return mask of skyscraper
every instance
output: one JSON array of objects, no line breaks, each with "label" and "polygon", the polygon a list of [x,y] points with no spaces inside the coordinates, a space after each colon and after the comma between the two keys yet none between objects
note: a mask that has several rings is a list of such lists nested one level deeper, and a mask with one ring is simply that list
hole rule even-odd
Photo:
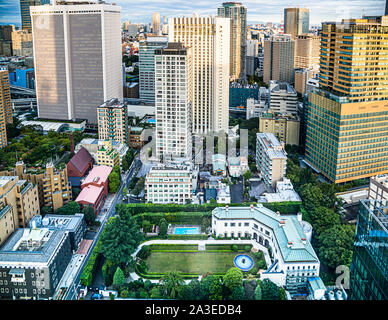
[{"label": "skyscraper", "polygon": [[351,267],[350,282],[350,300],[388,300],[388,259],[387,261],[388,249],[387,243],[388,235],[388,223],[387,219],[388,211],[388,204],[387,200],[361,200],[359,206],[359,210],[356,234]]},{"label": "skyscraper", "polygon": [[230,55],[230,19],[218,17],[200,17],[195,15],[192,17],[182,17],[169,19],[169,42],[180,42],[186,47],[191,47],[193,60],[193,132],[200,133],[204,133],[223,130],[227,133],[229,118],[229,77]]},{"label": "skyscraper", "polygon": [[153,16],[153,33],[155,36],[159,36],[160,34],[160,17],[159,13],[154,13]]},{"label": "skyscraper", "polygon": [[9,79],[8,70],[0,70],[0,148],[7,146],[7,142],[6,123],[12,123],[12,112],[11,99]]},{"label": "skyscraper", "polygon": [[387,59],[388,49],[385,45],[388,41],[388,16],[381,17],[367,17],[360,19],[352,19],[342,20],[342,23],[329,22],[323,24],[321,38],[320,88],[310,92],[307,108],[306,151],[306,161],[331,181],[336,183],[340,183],[373,176],[388,173],[388,137],[386,124],[388,96],[388,79],[385,75],[388,71]]},{"label": "skyscraper", "polygon": [[284,35],[272,35],[269,39],[264,41],[264,70],[263,81],[268,84],[270,80],[275,80],[284,81],[290,83],[294,83],[294,64],[295,42],[290,35],[286,34]]},{"label": "skyscraper", "polygon": [[246,80],[246,64],[247,46],[246,42],[247,38],[247,10],[245,6],[238,2],[226,2],[221,5],[223,6],[218,8],[218,16],[223,17],[229,17],[231,20],[231,29],[230,52],[230,75],[234,80],[239,79]]},{"label": "skyscraper", "polygon": [[156,116],[156,157],[161,160],[173,160],[180,158],[191,160],[192,150],[192,82],[193,77],[192,70],[192,58],[190,48],[184,48],[182,44],[178,43],[168,43],[168,47],[155,50],[155,58]]},{"label": "skyscraper", "polygon": [[71,120],[75,118],[86,119],[91,123],[97,124],[97,118],[96,107],[112,98],[123,99],[121,40],[121,7],[104,3],[84,2],[77,3],[71,2],[61,2],[58,6],[54,0],[52,5],[31,7],[37,99],[38,109],[38,116],[42,118]]},{"label": "skyscraper", "polygon": [[291,34],[293,39],[298,35],[309,32],[309,9],[303,8],[284,8],[284,34]]},{"label": "skyscraper", "polygon": [[167,46],[168,38],[166,37],[149,37],[145,40],[141,40],[139,43],[139,97],[146,102],[151,104],[155,104],[155,70],[154,55],[156,49],[160,49]]},{"label": "skyscraper", "polygon": [[312,69],[315,71],[319,71],[320,53],[320,36],[312,34],[303,34],[295,37],[295,68],[303,68]]}]

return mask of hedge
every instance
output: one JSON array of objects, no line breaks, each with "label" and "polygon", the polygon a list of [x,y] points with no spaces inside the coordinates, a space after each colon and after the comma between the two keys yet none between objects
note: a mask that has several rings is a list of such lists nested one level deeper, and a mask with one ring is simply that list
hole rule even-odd
[{"label": "hedge", "polygon": [[208,239],[208,235],[204,234],[194,235],[196,234],[190,235],[179,235],[171,234],[169,235],[168,236],[168,240],[206,240]]},{"label": "hedge", "polygon": [[101,242],[99,240],[96,245],[85,267],[84,268],[82,273],[80,279],[81,284],[89,287],[92,283],[96,270],[99,260],[98,258],[100,257],[99,248]]},{"label": "hedge", "polygon": [[181,211],[177,212],[151,212],[139,214],[134,216],[136,220],[137,224],[141,225],[143,221],[147,220],[152,224],[158,225],[161,219],[164,218],[168,223],[173,224],[184,224],[197,225],[201,225],[204,217],[209,217],[210,219],[212,215],[211,212],[192,212]]}]

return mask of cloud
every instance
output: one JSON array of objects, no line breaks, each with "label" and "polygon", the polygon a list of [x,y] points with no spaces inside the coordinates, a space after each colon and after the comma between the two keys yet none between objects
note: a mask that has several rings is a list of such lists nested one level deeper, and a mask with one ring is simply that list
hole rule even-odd
[{"label": "cloud", "polygon": [[[310,20],[311,24],[319,24],[323,21],[337,21],[343,18],[356,18],[364,15],[379,15],[384,14],[385,0],[251,0],[241,1],[247,7],[248,15],[248,23],[266,22],[270,21],[275,22],[281,22],[283,19],[284,8],[289,6],[294,7],[305,7],[310,9]],[[200,15],[210,15],[215,16],[217,13],[217,8],[221,5],[223,1],[213,0],[138,0],[134,1],[130,0],[112,0],[106,2],[113,2],[122,7],[122,20],[129,20],[134,23],[151,23],[153,12],[159,12],[161,17],[190,16],[195,12]],[[0,24],[11,23],[20,25],[20,5],[19,0],[0,0]]]}]

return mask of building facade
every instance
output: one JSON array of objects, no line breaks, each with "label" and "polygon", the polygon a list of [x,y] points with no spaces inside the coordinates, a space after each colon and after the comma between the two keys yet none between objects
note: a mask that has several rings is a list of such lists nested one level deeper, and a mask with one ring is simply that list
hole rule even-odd
[{"label": "building facade", "polygon": [[287,159],[287,155],[284,149],[284,144],[279,142],[275,135],[271,133],[257,133],[256,146],[256,164],[262,178],[266,185],[275,189],[276,187],[276,182],[281,180],[285,177],[286,173]]},{"label": "building facade", "polygon": [[268,84],[270,80],[274,80],[283,81],[290,83],[294,83],[294,65],[295,43],[291,36],[287,34],[281,35],[273,35],[268,39],[264,41],[264,66],[263,81]]},{"label": "building facade", "polygon": [[291,114],[295,116],[298,114],[298,97],[296,92],[294,88],[290,84],[286,82],[274,81],[269,81],[269,105],[270,109],[274,111],[274,112]]},{"label": "building facade", "polygon": [[153,16],[153,23],[152,27],[153,29],[153,33],[155,36],[159,36],[160,34],[160,14],[158,13],[154,13]]},{"label": "building facade", "polygon": [[388,223],[387,219],[388,209],[388,204],[386,200],[361,200],[359,206],[358,220],[351,267],[350,282],[350,300],[388,300],[388,261],[386,258],[388,254],[387,240],[388,238]]},{"label": "building facade", "polygon": [[98,135],[99,139],[104,140],[111,140],[116,141],[120,143],[128,144],[128,112],[126,103],[121,103],[118,99],[114,98],[97,107],[98,125]]},{"label": "building facade", "polygon": [[120,156],[116,149],[114,149],[112,145],[112,141],[108,140],[104,140],[104,141],[103,145],[99,146],[97,152],[97,165],[100,166],[107,166],[111,167],[120,166]]},{"label": "building facade", "polygon": [[[336,184],[354,180],[388,173],[388,137],[385,122],[387,116],[388,80],[384,73],[388,72],[388,66],[384,60],[388,52],[388,48],[384,45],[388,40],[388,16],[367,18],[344,20],[340,23],[324,23],[322,31],[320,76],[319,74],[320,88],[312,90],[309,94],[307,109],[306,148],[306,159],[309,164],[328,179]],[[372,38],[374,43],[369,45]]]},{"label": "building facade", "polygon": [[247,37],[247,8],[239,2],[224,2],[221,7],[218,8],[218,16],[230,18],[231,22],[231,26],[230,28],[231,32],[230,49],[230,77],[234,80],[240,79],[242,80],[246,80],[246,75]]},{"label": "building facade", "polygon": [[183,204],[191,203],[193,192],[193,173],[189,165],[167,165],[159,164],[159,165],[152,167],[147,176],[146,177],[145,184],[146,202],[151,202],[157,204],[166,204],[170,203]]},{"label": "building facade", "polygon": [[167,37],[148,37],[148,38],[139,42],[139,97],[146,102],[154,105],[155,103],[155,50],[160,49],[166,46],[168,41]]},{"label": "building facade", "polygon": [[309,9],[305,8],[284,8],[284,33],[289,34],[294,38],[299,35],[309,32]]},{"label": "building facade", "polygon": [[36,89],[38,109],[38,116],[42,118],[68,120],[75,119],[86,119],[93,124],[97,124],[96,106],[112,98],[123,99],[121,41],[121,7],[102,3],[91,3],[87,2],[77,3],[64,1],[57,5],[55,0],[52,5],[31,7],[31,12],[36,80]]},{"label": "building facade", "polygon": [[229,82],[231,23],[229,18],[215,17],[200,17],[195,15],[192,17],[182,17],[169,19],[169,42],[180,42],[186,47],[190,47],[192,52],[193,64],[193,94],[192,103],[193,107],[192,128],[194,133],[204,133],[222,131],[227,132],[229,119]]},{"label": "building facade", "polygon": [[23,56],[33,56],[32,34],[31,31],[25,30],[21,29],[23,30],[17,30],[12,32],[12,47],[13,53],[14,55]]},{"label": "building facade", "polygon": [[7,70],[0,70],[0,148],[7,146],[8,141],[7,139],[6,124],[12,122],[12,110],[11,99],[9,79]]},{"label": "building facade", "polygon": [[169,43],[166,48],[155,51],[156,106],[156,157],[161,161],[165,161],[174,160],[180,158],[191,161],[192,155],[192,81],[193,77],[192,70],[192,58],[190,48],[184,48],[182,44],[178,43]]},{"label": "building facade", "polygon": [[319,70],[320,56],[320,40],[321,42],[320,36],[312,34],[300,34],[295,39],[295,68],[303,68],[312,69],[316,72],[320,71]]},{"label": "building facade", "polygon": [[381,200],[388,200],[388,174],[383,174],[385,175],[380,175],[372,177],[370,179],[368,198],[368,199]]}]

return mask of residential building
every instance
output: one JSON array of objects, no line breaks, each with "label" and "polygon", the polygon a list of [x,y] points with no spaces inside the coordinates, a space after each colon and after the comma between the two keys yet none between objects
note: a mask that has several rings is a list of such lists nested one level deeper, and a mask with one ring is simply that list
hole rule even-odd
[{"label": "residential building", "polygon": [[112,145],[112,141],[108,140],[104,140],[104,141],[103,145],[99,146],[97,152],[97,165],[102,166],[109,166],[113,168],[115,166],[120,166],[120,156],[118,152],[114,149]]},{"label": "residential building", "polygon": [[301,202],[302,200],[298,194],[294,189],[292,184],[290,180],[284,177],[283,180],[277,181],[276,184],[276,188],[274,193],[269,193],[265,192],[262,196],[258,197],[258,202],[265,202],[269,203],[278,202],[286,202],[290,201],[295,202]]},{"label": "residential building", "polygon": [[256,164],[259,172],[266,185],[275,189],[276,186],[276,182],[281,180],[285,177],[286,173],[287,159],[287,155],[284,149],[284,143],[280,143],[273,133],[257,133],[256,146]]},{"label": "residential building", "polygon": [[309,277],[314,276],[319,276],[320,266],[320,262],[303,229],[303,223],[301,213],[297,216],[293,215],[281,216],[279,212],[276,213],[266,208],[261,203],[255,206],[247,207],[217,207],[212,212],[212,232],[214,237],[251,238],[253,244],[258,243],[261,245],[271,248],[274,263],[261,273],[260,280],[269,279],[276,284],[283,287],[292,294],[303,293],[307,292],[307,282]]},{"label": "residential building", "polygon": [[388,200],[388,174],[385,174],[372,177],[370,179],[368,198],[368,199],[381,200]]},{"label": "residential building", "polygon": [[0,225],[3,225],[4,229],[0,229],[0,244],[2,244],[15,229],[25,227],[33,216],[40,213],[38,187],[27,180],[20,180],[18,176],[0,176]]},{"label": "residential building", "polygon": [[12,32],[12,46],[13,54],[19,56],[33,56],[32,34],[30,30],[21,29],[23,30],[17,30]]},{"label": "residential building", "polygon": [[218,8],[218,16],[223,17],[230,18],[231,25],[230,28],[230,75],[231,79],[234,80],[240,79],[244,81],[246,80],[246,75],[247,37],[247,8],[239,2],[224,2],[221,7]]},{"label": "residential building", "polygon": [[145,143],[145,132],[143,127],[128,126],[128,146],[131,148],[141,148]]},{"label": "residential building", "polygon": [[69,182],[66,167],[62,168],[56,168],[52,163],[48,163],[45,169],[27,169],[22,161],[18,161],[15,166],[15,170],[0,172],[0,176],[17,176],[21,180],[25,180],[37,186],[39,197],[39,204],[41,208],[45,206],[56,210],[60,208],[65,204],[72,200],[72,194],[71,185]]},{"label": "residential building", "polygon": [[89,171],[93,166],[94,161],[90,153],[85,148],[81,147],[70,160],[67,164],[68,179],[73,187],[79,187],[81,184],[81,180],[87,175]]},{"label": "residential building", "polygon": [[196,177],[194,172],[189,165],[182,164],[180,165],[173,165],[159,164],[152,167],[146,177],[145,182],[146,202],[150,202],[158,204],[166,204],[170,203],[183,204],[191,203],[192,198],[196,183]]},{"label": "residential building", "polygon": [[5,245],[0,248],[0,294],[3,299],[14,300],[18,299],[29,300],[51,300],[56,288],[68,265],[72,256],[70,237],[68,232],[64,230],[51,230],[48,228],[28,228],[24,229],[19,229],[14,232]]},{"label": "residential building", "polygon": [[138,33],[138,25],[136,24],[128,24],[127,27],[127,32],[130,37],[136,38]]},{"label": "residential building", "polygon": [[86,206],[92,207],[96,215],[98,215],[108,195],[109,189],[109,181],[108,177],[112,171],[112,167],[104,165],[96,166],[92,169],[84,180],[81,185],[81,191],[75,201],[80,205],[81,209]]},{"label": "residential building", "polygon": [[269,81],[269,108],[275,112],[282,113],[288,113],[294,115],[298,115],[298,97],[296,92],[294,88],[290,84],[286,82],[274,81]]},{"label": "residential building", "polygon": [[228,157],[227,163],[228,165],[229,175],[233,177],[238,177],[242,176],[245,172],[249,170],[248,161],[246,157]]},{"label": "residential building", "polygon": [[365,17],[361,19],[350,19],[344,20],[340,23],[324,23],[322,27],[321,60],[319,80],[321,88],[312,90],[309,94],[306,109],[307,120],[306,137],[306,162],[318,172],[334,183],[341,183],[388,173],[388,140],[387,129],[384,122],[388,112],[387,108],[388,92],[388,80],[383,74],[388,71],[388,65],[381,61],[381,57],[388,55],[388,48],[384,45],[388,40],[388,16],[381,17]]},{"label": "residential building", "polygon": [[225,154],[213,154],[212,157],[212,162],[213,174],[218,175],[226,176],[227,172],[227,163]]},{"label": "residential building", "polygon": [[[36,90],[38,109],[38,116],[42,118],[68,120],[75,119],[87,119],[89,123],[97,124],[96,106],[112,98],[117,98],[121,101],[123,97],[121,39],[121,7],[100,2],[98,3],[90,1],[80,2],[63,1],[59,2],[53,1],[51,5],[30,7],[32,24],[36,81]],[[43,18],[45,27],[41,27]]]},{"label": "residential building", "polygon": [[284,33],[289,34],[294,38],[299,35],[306,33],[309,33],[309,9],[305,8],[284,8]]},{"label": "residential building", "polygon": [[[83,148],[87,150],[91,156],[92,160],[92,162],[98,163],[98,149],[105,145],[105,140],[102,140],[90,138],[84,138],[81,142],[77,144],[75,148],[75,152],[77,152]],[[121,167],[123,157],[124,157],[129,149],[129,146],[125,144],[117,142],[118,141],[112,141],[112,146],[115,151],[119,154],[120,161],[120,165]],[[130,134],[129,135],[129,141],[131,141]]]},{"label": "residential building", "polygon": [[120,143],[128,144],[128,113],[127,106],[125,102],[120,102],[117,98],[113,98],[98,107],[97,106],[98,122],[98,136],[100,140],[107,140],[116,141]]},{"label": "residential building", "polygon": [[0,70],[0,148],[7,146],[8,142],[7,138],[6,125],[10,119],[12,123],[12,108],[11,101],[10,88],[8,74],[7,70]]},{"label": "residential building", "polygon": [[295,42],[289,34],[280,34],[274,35],[264,41],[264,68],[263,81],[268,84],[270,80],[275,80],[282,81],[290,83],[294,83],[294,62],[295,46]]},{"label": "residential building", "polygon": [[153,16],[153,26],[152,24],[153,33],[155,36],[159,36],[160,34],[160,14],[158,13],[154,13]]},{"label": "residential building", "polygon": [[167,37],[148,37],[148,38],[139,42],[139,97],[146,102],[155,105],[155,50],[160,49],[166,46],[168,41]]},{"label": "residential building", "polygon": [[181,17],[169,19],[169,42],[180,42],[186,47],[190,47],[192,52],[193,66],[193,98],[192,103],[193,109],[192,128],[194,133],[202,133],[222,131],[227,132],[229,119],[229,82],[231,23],[229,18],[215,17],[200,17],[195,15],[192,17]]},{"label": "residential building", "polygon": [[388,300],[388,262],[387,258],[388,252],[387,244],[388,230],[388,223],[387,219],[388,211],[388,204],[387,200],[361,200],[359,206],[358,219],[352,259],[350,279],[350,300]]},{"label": "residential building", "polygon": [[161,161],[174,161],[178,159],[183,159],[191,161],[192,155],[192,75],[192,58],[190,48],[185,48],[182,44],[169,42],[166,48],[155,50],[155,54],[156,118],[156,157]]},{"label": "residential building", "polygon": [[252,40],[246,40],[247,50],[247,51],[246,55],[249,56],[254,57],[258,57],[259,52],[259,48],[260,44],[259,40],[255,39],[254,40],[250,39]]},{"label": "residential building", "polygon": [[295,91],[303,96],[307,93],[307,83],[308,81],[311,77],[312,71],[306,68],[296,68],[295,71],[295,81],[294,88],[295,86]]},{"label": "residential building", "polygon": [[215,199],[217,203],[226,204],[227,204],[231,203],[231,199],[230,186],[223,183],[220,183],[217,189],[217,195],[216,199]]},{"label": "residential building", "polygon": [[259,132],[272,133],[276,136],[278,140],[291,145],[299,145],[300,120],[299,117],[291,114],[277,113],[272,110],[267,110],[269,111],[259,113]]}]

